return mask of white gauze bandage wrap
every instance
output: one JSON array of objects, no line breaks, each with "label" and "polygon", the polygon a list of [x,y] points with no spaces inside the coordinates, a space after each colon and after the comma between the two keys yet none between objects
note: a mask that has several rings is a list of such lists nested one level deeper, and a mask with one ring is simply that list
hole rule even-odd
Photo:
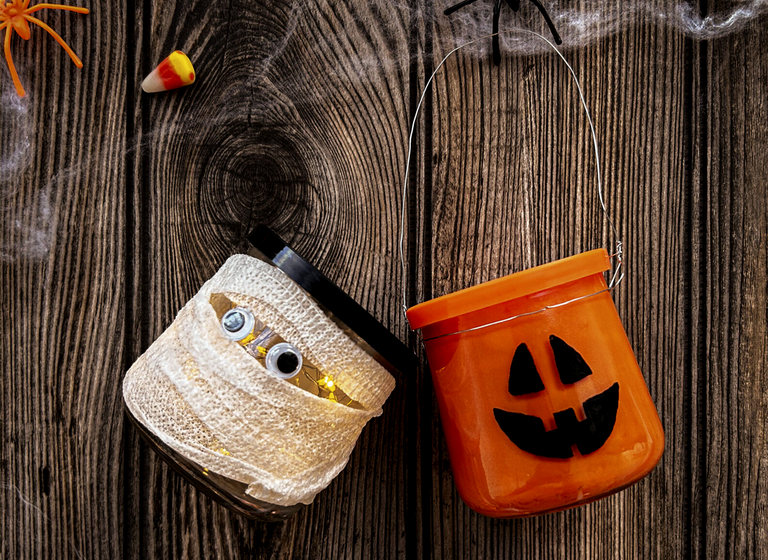
[{"label": "white gauze bandage wrap", "polygon": [[[247,255],[233,255],[180,312],[172,324],[130,368],[123,383],[123,397],[133,416],[170,448],[204,468],[248,485],[246,492],[256,499],[282,506],[309,503],[344,467],[362,429],[369,419],[382,413],[381,407],[395,386],[394,378],[366,352],[354,343],[297,285],[278,269]],[[315,366],[332,377],[347,395],[364,407],[357,410],[315,395],[272,375],[237,343],[225,337],[209,297],[218,292],[252,313],[302,352]]]}]

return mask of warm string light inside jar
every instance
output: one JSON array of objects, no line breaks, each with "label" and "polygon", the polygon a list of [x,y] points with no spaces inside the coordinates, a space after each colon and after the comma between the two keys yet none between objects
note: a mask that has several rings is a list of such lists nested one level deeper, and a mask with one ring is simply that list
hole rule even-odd
[{"label": "warm string light inside jar", "polygon": [[286,340],[277,332],[245,307],[239,306],[222,293],[213,293],[210,298],[210,302],[214,309],[220,322],[223,336],[238,343],[243,349],[255,359],[272,375],[296,386],[316,396],[356,409],[363,409],[362,405],[347,395],[341,388],[331,374],[323,371],[304,356],[298,347]]}]

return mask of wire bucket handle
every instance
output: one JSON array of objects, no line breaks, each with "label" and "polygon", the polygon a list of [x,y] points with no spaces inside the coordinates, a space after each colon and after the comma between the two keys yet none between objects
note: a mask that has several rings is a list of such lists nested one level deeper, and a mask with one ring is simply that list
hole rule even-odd
[{"label": "wire bucket handle", "polygon": [[[557,47],[545,37],[533,31],[521,29],[513,29],[487,35],[465,43],[454,48],[441,60],[427,81],[415,110],[409,133],[407,157],[402,189],[402,196],[399,238],[399,255],[403,280],[402,299],[402,308],[407,321],[407,285],[406,281],[407,269],[404,257],[404,239],[405,223],[407,212],[407,199],[408,181],[415,129],[424,99],[437,73],[447,60],[461,49],[484,40],[507,34],[516,33],[533,35],[548,44],[564,63],[571,75],[578,91],[580,101],[586,115],[590,130],[596,163],[596,176],[598,195],[601,208],[616,241],[615,251],[610,257],[615,260],[615,265],[607,288],[596,292],[554,305],[544,307],[535,311],[507,318],[480,326],[468,330],[475,330],[510,321],[522,316],[526,316],[538,313],[554,307],[558,307],[612,290],[623,280],[625,273],[622,267],[623,263],[623,245],[616,228],[606,208],[603,193],[598,144],[595,129],[578,79],[572,67]],[[454,333],[450,333],[440,336],[449,336],[462,333],[467,331],[459,331]]]}]

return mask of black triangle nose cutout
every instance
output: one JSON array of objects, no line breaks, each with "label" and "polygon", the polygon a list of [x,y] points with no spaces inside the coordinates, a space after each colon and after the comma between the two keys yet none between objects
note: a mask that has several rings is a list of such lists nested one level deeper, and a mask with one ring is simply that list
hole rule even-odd
[{"label": "black triangle nose cutout", "polygon": [[509,386],[509,393],[514,396],[519,396],[534,393],[543,390],[544,386],[535,364],[532,356],[525,343],[521,343],[517,348],[510,367]]},{"label": "black triangle nose cutout", "polygon": [[556,336],[550,335],[549,339],[554,355],[559,376],[563,384],[569,385],[581,380],[592,374],[592,370],[578,352],[564,341]]}]

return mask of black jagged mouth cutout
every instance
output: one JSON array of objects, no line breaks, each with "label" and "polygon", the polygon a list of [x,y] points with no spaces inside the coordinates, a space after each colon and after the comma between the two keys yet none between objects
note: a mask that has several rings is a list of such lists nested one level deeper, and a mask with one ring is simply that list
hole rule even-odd
[{"label": "black jagged mouth cutout", "polygon": [[546,432],[542,418],[494,408],[494,416],[499,426],[511,441],[522,450],[542,457],[567,459],[573,457],[572,445],[575,445],[581,455],[587,455],[601,448],[610,436],[615,424],[619,401],[619,385],[618,381],[606,390],[586,400],[582,406],[587,419],[578,422],[573,408],[569,408],[554,414],[557,428]]}]

